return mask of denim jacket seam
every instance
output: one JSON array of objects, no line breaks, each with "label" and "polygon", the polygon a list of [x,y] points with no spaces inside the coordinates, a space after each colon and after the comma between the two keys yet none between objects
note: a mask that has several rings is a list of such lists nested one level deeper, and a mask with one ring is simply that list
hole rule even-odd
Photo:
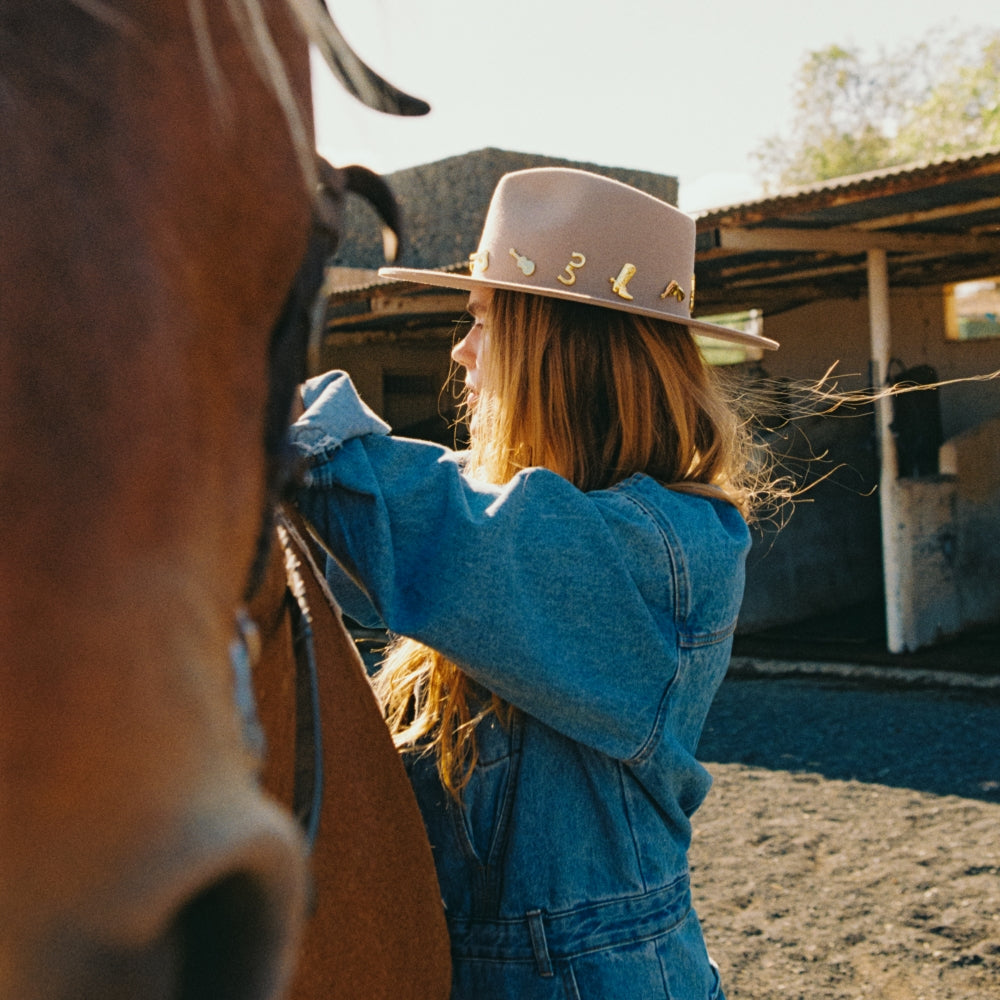
[{"label": "denim jacket seam", "polygon": [[327,488],[333,481],[333,474],[330,467],[344,443],[333,438],[328,438],[318,447],[307,446],[293,439],[290,446],[304,465],[299,473],[300,483],[303,488]]},{"label": "denim jacket seam", "polygon": [[636,860],[637,869],[642,882],[644,892],[649,892],[649,887],[644,868],[642,853],[637,839],[635,827],[632,817],[632,809],[629,800],[628,789],[624,769],[626,765],[622,762],[617,762],[617,771],[625,817]]},{"label": "denim jacket seam", "polygon": [[678,654],[676,667],[665,687],[661,696],[650,732],[636,752],[624,761],[628,766],[633,767],[643,764],[650,758],[661,741],[667,715],[667,706],[675,678],[680,667]]},{"label": "denim jacket seam", "polygon": [[510,722],[511,727],[509,769],[498,820],[488,847],[487,864],[493,864],[505,853],[506,843],[516,791],[519,783],[523,749],[523,718],[516,709],[512,714]]},{"label": "denim jacket seam", "polygon": [[[640,903],[648,898],[689,890],[691,877],[689,867],[684,866],[664,882],[652,888],[645,888],[640,891],[624,892],[606,898],[581,900],[569,906],[544,911],[546,916],[556,918],[573,917],[585,917],[594,912],[598,912],[610,903],[631,902]],[[522,917],[513,917],[499,922],[520,923]]]},{"label": "denim jacket seam", "polygon": [[[628,491],[622,490],[620,495],[641,511],[653,524],[658,534],[669,561],[671,569],[673,606],[671,609],[675,624],[686,620],[690,612],[690,593],[684,549],[665,518],[633,490]],[[638,477],[634,477],[629,483],[636,481]]]},{"label": "denim jacket seam", "polygon": [[686,630],[678,629],[677,638],[679,648],[694,649],[712,645],[724,641],[733,635],[736,629],[738,618],[734,617],[728,624],[718,629],[709,631],[705,630]]},{"label": "denim jacket seam", "polygon": [[503,887],[497,879],[502,876],[515,799],[519,783],[523,752],[524,722],[520,712],[514,711],[511,721],[510,754],[508,760],[508,772],[498,810],[484,855],[480,856],[474,845],[464,802],[449,803],[448,809],[452,812],[453,826],[463,854],[476,871],[476,884],[473,891],[476,912],[493,917],[498,907]]},{"label": "denim jacket seam", "polygon": [[[672,601],[671,613],[675,629],[679,629],[679,623],[687,618],[690,604],[690,589],[688,585],[684,552],[682,547],[663,518],[632,489],[620,488],[618,492],[648,518],[655,527],[671,567]],[[624,761],[630,766],[640,765],[652,755],[661,740],[667,714],[667,706],[674,679],[680,666],[678,655],[675,661],[676,666],[662,693],[653,722],[648,735],[636,752]],[[626,487],[640,482],[646,477],[634,476],[618,487]]]},{"label": "denim jacket seam", "polygon": [[677,630],[677,665],[666,686],[657,708],[656,716],[648,736],[635,754],[624,761],[629,766],[640,766],[648,760],[661,740],[667,714],[668,701],[677,675],[681,668],[681,652],[710,646],[726,640],[735,633],[737,622],[735,617],[726,627],[711,632],[703,631],[685,632]]}]

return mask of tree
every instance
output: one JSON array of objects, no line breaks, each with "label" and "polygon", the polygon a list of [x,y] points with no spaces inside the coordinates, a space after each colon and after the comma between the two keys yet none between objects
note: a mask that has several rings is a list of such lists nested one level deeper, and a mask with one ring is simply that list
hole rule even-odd
[{"label": "tree", "polygon": [[832,45],[809,54],[797,74],[791,136],[771,135],[752,154],[767,192],[924,159],[969,152],[1000,143],[1000,33],[965,33],[947,38],[934,31],[921,41],[892,53],[881,52],[868,62],[859,49]]},{"label": "tree", "polygon": [[897,162],[970,152],[983,147],[1000,144],[1000,32],[982,43],[977,61],[969,63],[959,62],[960,55],[953,57],[948,73],[913,110],[896,137],[894,145]]}]

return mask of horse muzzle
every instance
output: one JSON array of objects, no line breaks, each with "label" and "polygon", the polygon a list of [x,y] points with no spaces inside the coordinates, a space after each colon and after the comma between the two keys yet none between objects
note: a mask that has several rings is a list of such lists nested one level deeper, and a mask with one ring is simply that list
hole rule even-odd
[{"label": "horse muzzle", "polygon": [[[50,872],[5,899],[4,929],[0,930],[0,997],[4,1000],[195,1000],[271,1000],[282,995],[292,973],[303,926],[307,883],[301,834],[283,812],[246,787],[192,805],[167,828],[152,832],[144,850],[135,852],[124,869],[89,873],[93,878],[72,877],[59,885],[49,883]],[[81,867],[92,866],[81,843]],[[22,878],[31,883],[31,871],[23,871]]]},{"label": "horse muzzle", "polygon": [[[89,647],[81,631],[71,641],[35,631],[34,665],[20,673],[20,683],[4,686],[6,701],[0,710],[0,1000],[275,1000],[289,983],[303,931],[308,897],[307,850],[300,826],[262,791],[258,783],[259,749],[249,742],[253,706],[239,705],[240,672],[226,667],[222,635],[209,656],[197,646],[185,646],[168,615],[163,635],[140,648]],[[115,615],[100,618],[100,636],[107,638],[107,621],[122,619]]]}]

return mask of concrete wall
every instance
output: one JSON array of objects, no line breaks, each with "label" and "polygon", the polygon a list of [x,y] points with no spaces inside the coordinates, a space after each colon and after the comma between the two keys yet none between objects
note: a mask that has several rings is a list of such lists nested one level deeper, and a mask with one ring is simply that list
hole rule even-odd
[{"label": "concrete wall", "polygon": [[[671,204],[677,204],[678,183],[675,177],[649,172],[492,148],[488,148],[393,172],[385,178],[393,192],[402,215],[404,236],[401,256],[397,265],[434,268],[466,261],[469,254],[475,250],[494,189],[502,176],[508,172],[537,167],[556,166],[582,169],[622,181]],[[384,263],[380,226],[374,210],[362,198],[348,197],[340,242],[334,262],[337,267],[376,268]]]},{"label": "concrete wall", "polygon": [[[766,355],[763,361],[769,374],[800,379],[818,379],[834,361],[844,387],[867,385],[870,353],[867,299],[824,301],[764,319],[764,332],[781,343],[781,350]],[[906,368],[926,364],[936,368],[941,381],[1000,370],[1000,340],[961,342],[946,340],[943,291],[939,288],[895,290],[890,299],[893,354]],[[951,385],[940,389],[942,424],[946,439],[1000,415],[1000,382]]]},{"label": "concrete wall", "polygon": [[[938,391],[943,437],[950,440],[942,450],[942,477],[899,480],[897,529],[906,556],[903,612],[915,649],[973,625],[1000,621],[1000,385],[994,381],[945,386]],[[853,487],[845,489],[835,479],[812,490],[781,532],[766,531],[756,538],[748,564],[748,587],[739,629],[746,633],[835,611],[881,595],[881,539],[877,493],[878,465],[871,422],[861,435],[854,421],[831,421],[812,433],[813,447],[830,445],[832,462],[845,461],[857,474]],[[781,349],[763,360],[768,375],[796,380],[817,380],[835,360],[841,388],[863,388],[869,381],[869,345],[867,300],[829,300],[765,319],[764,332],[782,343]],[[932,365],[942,381],[1000,370],[1000,341],[958,342],[946,340],[943,292],[939,289],[898,290],[891,296],[892,354],[906,367]]]},{"label": "concrete wall", "polygon": [[1000,418],[982,424],[946,442],[941,451],[941,470],[953,477],[953,522],[954,550],[953,563],[958,609],[962,628],[1000,621]]},{"label": "concrete wall", "polygon": [[902,629],[909,649],[917,649],[966,630],[1000,620],[1000,420],[991,420],[945,443],[940,452],[943,475],[921,479],[900,479],[895,486],[898,516],[894,520],[901,560],[900,608]]},{"label": "concrete wall", "polygon": [[898,603],[901,634],[908,650],[916,650],[933,644],[941,638],[962,632],[963,623],[960,605],[955,481],[946,477],[928,477],[921,479],[899,479],[894,488],[897,515],[893,520],[900,566]]},{"label": "concrete wall", "polygon": [[746,591],[737,630],[746,634],[832,612],[864,601],[879,603],[883,592],[878,498],[872,490],[878,473],[874,450],[874,421],[870,412],[849,418],[810,418],[766,440],[775,453],[788,456],[781,461],[789,473],[810,488],[776,516],[776,522],[753,526],[753,545],[748,559]]}]

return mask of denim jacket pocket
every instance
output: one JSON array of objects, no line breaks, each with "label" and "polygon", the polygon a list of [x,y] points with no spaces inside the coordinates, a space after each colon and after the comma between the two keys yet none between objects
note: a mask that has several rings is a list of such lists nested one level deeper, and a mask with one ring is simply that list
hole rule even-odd
[{"label": "denim jacket pocket", "polygon": [[523,721],[519,712],[513,711],[507,724],[491,713],[476,728],[478,758],[470,780],[463,792],[461,805],[452,803],[457,837],[467,858],[483,869],[497,864],[502,857],[516,786],[521,753]]}]

